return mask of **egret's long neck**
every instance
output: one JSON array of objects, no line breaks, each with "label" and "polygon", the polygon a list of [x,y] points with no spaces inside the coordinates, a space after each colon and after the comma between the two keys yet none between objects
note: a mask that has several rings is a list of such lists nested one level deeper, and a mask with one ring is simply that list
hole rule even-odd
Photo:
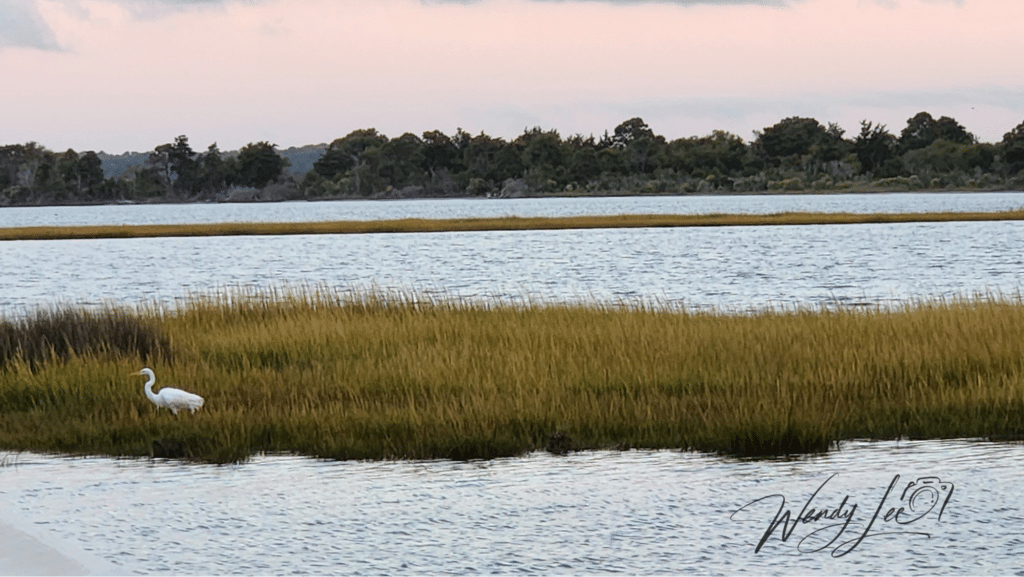
[{"label": "egret's long neck", "polygon": [[155,376],[150,376],[145,384],[144,388],[147,398],[153,402],[156,402],[158,396],[153,392],[152,388],[155,382]]}]

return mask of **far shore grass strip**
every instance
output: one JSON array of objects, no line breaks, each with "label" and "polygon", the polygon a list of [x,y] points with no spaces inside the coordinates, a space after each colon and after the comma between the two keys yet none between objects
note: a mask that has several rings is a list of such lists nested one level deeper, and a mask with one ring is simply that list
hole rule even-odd
[{"label": "far shore grass strip", "polygon": [[986,212],[871,213],[829,213],[791,212],[771,214],[698,214],[694,215],[656,214],[562,217],[513,217],[444,219],[407,219],[368,221],[285,222],[252,222],[148,225],[54,226],[0,228],[0,241],[21,240],[70,240],[81,239],[279,235],[401,233],[592,229],[749,226],[866,224],[974,221],[1024,221],[1024,208],[1006,211]]}]

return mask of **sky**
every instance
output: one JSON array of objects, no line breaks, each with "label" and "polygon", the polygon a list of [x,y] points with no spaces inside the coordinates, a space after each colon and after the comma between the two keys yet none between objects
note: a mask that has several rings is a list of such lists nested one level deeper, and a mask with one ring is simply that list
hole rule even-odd
[{"label": "sky", "polygon": [[0,0],[0,145],[34,141],[52,150],[145,151],[185,134],[196,151],[216,142],[221,150],[234,150],[251,142],[268,141],[282,148],[329,142],[359,128],[374,128],[390,137],[435,130],[454,135],[457,128],[512,139],[530,127],[595,137],[636,116],[669,140],[726,130],[752,141],[755,132],[791,116],[813,117],[823,124],[835,122],[854,137],[862,120],[884,124],[896,135],[920,111],[956,119],[983,142],[995,142],[1024,120],[1024,0],[57,0]]}]

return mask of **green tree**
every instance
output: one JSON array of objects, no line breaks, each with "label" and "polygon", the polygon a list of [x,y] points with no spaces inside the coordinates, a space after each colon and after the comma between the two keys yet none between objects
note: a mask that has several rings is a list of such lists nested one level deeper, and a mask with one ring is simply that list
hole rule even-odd
[{"label": "green tree", "polygon": [[75,165],[75,193],[80,197],[90,198],[99,196],[97,194],[105,179],[105,177],[102,167],[102,162],[98,155],[92,151],[87,151],[79,155]]},{"label": "green tree", "polygon": [[520,151],[520,158],[523,169],[523,175],[529,184],[536,189],[546,189],[551,181],[558,187],[566,185],[568,179],[566,169],[564,165],[566,155],[560,135],[555,130],[545,131],[538,127],[527,130],[512,143],[513,147]]},{"label": "green tree", "polygon": [[922,149],[932,144],[937,138],[935,123],[934,118],[927,112],[921,111],[913,117],[907,120],[907,126],[902,130],[898,140],[900,149],[905,152],[911,150]]},{"label": "green tree", "polygon": [[242,185],[261,189],[271,182],[281,177],[285,168],[288,164],[287,160],[281,157],[275,150],[276,145],[263,141],[248,144],[241,149],[237,158],[238,173],[238,183]]},{"label": "green tree", "polygon": [[377,173],[383,181],[395,188],[401,188],[413,185],[422,185],[424,181],[424,173],[422,167],[424,163],[424,143],[419,137],[411,133],[406,133],[399,137],[392,139],[380,147],[380,156],[377,168]]},{"label": "green tree", "polygon": [[175,145],[168,143],[157,146],[148,156],[146,160],[147,167],[152,168],[152,173],[158,176],[161,187],[164,189],[165,194],[171,192],[173,181],[173,166],[171,156]]},{"label": "green tree", "polygon": [[942,116],[936,122],[935,130],[936,130],[937,139],[943,139],[958,144],[963,144],[968,145],[977,142],[977,138],[951,117]]},{"label": "green tree", "polygon": [[698,176],[702,178],[712,174],[721,175],[736,175],[743,169],[748,147],[741,137],[724,131],[715,131],[708,136],[677,139],[668,144],[667,164],[679,172]]},{"label": "green tree", "polygon": [[891,173],[893,165],[890,161],[896,160],[895,148],[897,139],[887,130],[885,125],[874,125],[865,119],[861,124],[861,131],[854,143],[854,151],[861,166],[862,173],[871,172],[877,177],[896,176]]},{"label": "green tree", "polygon": [[813,146],[831,142],[834,138],[834,134],[830,134],[828,130],[813,118],[789,117],[758,133],[754,144],[770,159],[781,159],[789,157],[800,157],[809,154]]},{"label": "green tree", "polygon": [[37,170],[46,160],[48,154],[53,154],[33,141],[22,145],[7,145],[0,147],[0,190],[11,187],[20,187],[30,194],[34,191]]},{"label": "green tree", "polygon": [[440,131],[425,131],[422,136],[423,150],[422,168],[433,176],[441,169],[451,172],[458,172],[461,167],[459,150],[454,140]]},{"label": "green tree", "polygon": [[193,195],[199,191],[201,183],[200,181],[199,166],[195,159],[196,154],[189,144],[187,136],[181,135],[175,138],[173,145],[166,151],[170,170],[173,174],[173,182],[172,187],[175,192],[188,196]]},{"label": "green tree", "polygon": [[203,194],[212,195],[225,191],[232,183],[237,170],[232,161],[223,158],[216,141],[208,147],[206,152],[200,155],[197,160],[198,168],[198,188]]},{"label": "green tree", "polygon": [[388,142],[388,138],[374,129],[364,129],[356,130],[343,137],[332,141],[323,155],[314,165],[314,169],[323,177],[329,179],[351,172],[360,162],[360,157],[367,149],[380,147]]},{"label": "green tree", "polygon": [[835,123],[830,122],[825,130],[825,132],[811,148],[810,153],[814,161],[821,163],[832,162],[841,160],[847,156],[852,150],[852,143],[844,138],[845,130]]},{"label": "green tree", "polygon": [[489,136],[482,132],[476,136],[470,137],[465,133],[460,131],[456,136],[455,140],[459,146],[466,169],[465,175],[467,180],[477,179],[488,185],[484,187],[474,187],[478,192],[490,188],[509,178],[514,178],[522,174],[523,166],[519,152],[503,139]]},{"label": "green tree", "polygon": [[156,197],[166,193],[166,189],[164,169],[159,165],[149,162],[150,156],[145,164],[137,166],[131,168],[122,175],[122,179],[128,183],[128,197],[136,199],[143,199]]},{"label": "green tree", "polygon": [[565,143],[566,168],[569,178],[579,184],[584,185],[599,176],[602,171],[599,155],[599,147],[593,136],[585,137],[578,134],[566,139]]},{"label": "green tree", "polygon": [[157,170],[167,194],[176,193],[186,196],[191,196],[200,190],[201,183],[198,164],[195,159],[196,155],[188,142],[187,136],[181,134],[171,143],[162,144],[156,147],[146,160],[147,165]]},{"label": "green tree", "polygon": [[1013,129],[1005,134],[1000,144],[1003,161],[1009,174],[1016,174],[1024,170],[1024,122],[1022,122]]},{"label": "green tree", "polygon": [[936,120],[928,112],[921,112],[907,120],[907,125],[902,131],[898,140],[899,150],[903,152],[925,148],[929,146],[937,140],[942,139],[955,144],[972,144],[975,140],[974,136],[970,133],[954,119],[944,116]]},{"label": "green tree", "polygon": [[655,134],[640,117],[627,120],[615,127],[611,141],[612,147],[621,150],[622,168],[629,173],[647,173],[652,172],[661,164],[667,143],[663,137]]},{"label": "green tree", "polygon": [[642,118],[634,117],[621,123],[614,128],[614,136],[611,137],[611,144],[617,147],[624,148],[634,141],[643,138],[653,139],[656,135],[654,133]]}]

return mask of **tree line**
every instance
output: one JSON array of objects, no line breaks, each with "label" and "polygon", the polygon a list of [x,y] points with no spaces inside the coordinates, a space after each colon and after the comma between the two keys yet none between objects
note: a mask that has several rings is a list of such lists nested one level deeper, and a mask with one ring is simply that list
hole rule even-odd
[{"label": "tree line", "polygon": [[281,178],[287,163],[276,151],[274,145],[266,142],[251,143],[229,156],[222,155],[214,142],[205,152],[198,153],[192,149],[186,136],[179,136],[171,143],[159,145],[147,155],[145,161],[116,178],[105,177],[100,156],[93,151],[56,153],[34,143],[0,146],[0,204],[18,204],[74,202],[106,202],[126,200],[154,200],[177,201],[215,199],[234,186],[263,188]]},{"label": "tree line", "polygon": [[530,127],[512,141],[458,129],[452,136],[436,130],[390,138],[372,128],[356,130],[331,142],[304,175],[285,174],[289,163],[269,142],[250,143],[237,152],[222,153],[214,143],[203,152],[194,151],[184,135],[154,148],[142,162],[117,177],[105,177],[100,156],[93,151],[54,153],[35,143],[0,146],[0,204],[132,201],[163,201],[444,196],[512,196],[546,194],[669,194],[820,190],[881,190],[1021,188],[1024,184],[1024,122],[1007,132],[999,143],[982,143],[953,118],[920,112],[896,135],[882,125],[863,120],[858,134],[849,138],[836,123],[822,124],[812,118],[790,117],[755,133],[752,142],[725,131],[670,141],[654,132],[641,118],[628,119],[600,137],[576,135],[564,138],[556,131]]}]

